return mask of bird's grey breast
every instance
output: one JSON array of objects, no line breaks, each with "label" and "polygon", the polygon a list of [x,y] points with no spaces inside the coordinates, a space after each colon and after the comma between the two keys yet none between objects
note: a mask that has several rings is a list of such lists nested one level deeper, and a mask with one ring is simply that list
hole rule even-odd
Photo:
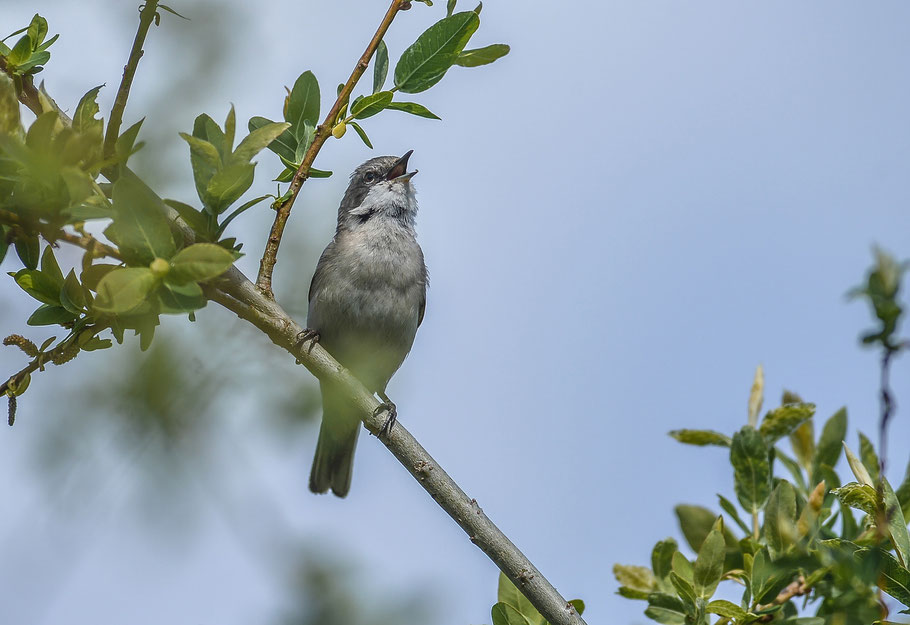
[{"label": "bird's grey breast", "polygon": [[426,273],[422,251],[417,242],[412,229],[395,220],[374,216],[354,230],[339,231],[320,259],[311,289],[308,318],[309,327],[320,332],[322,344],[347,367],[376,369],[375,374],[361,373],[368,377],[389,378],[410,351],[422,314],[426,291]]}]

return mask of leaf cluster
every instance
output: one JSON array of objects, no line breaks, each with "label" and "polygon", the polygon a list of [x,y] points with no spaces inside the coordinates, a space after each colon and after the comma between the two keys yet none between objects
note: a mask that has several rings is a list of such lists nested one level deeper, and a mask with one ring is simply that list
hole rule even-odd
[{"label": "leaf cluster", "polygon": [[[906,567],[910,544],[904,512],[910,505],[910,470],[896,493],[878,470],[878,458],[869,439],[860,433],[861,459],[853,455],[844,443],[847,427],[847,412],[843,408],[825,421],[817,438],[814,432],[815,406],[785,392],[781,405],[767,412],[756,427],[748,424],[730,435],[708,430],[676,430],[669,434],[681,442],[700,447],[719,447],[728,450],[735,501],[718,494],[718,511],[692,505],[677,505],[676,516],[694,561],[687,557],[673,538],[658,541],[652,552],[650,567],[615,565],[620,596],[645,602],[645,616],[666,625],[770,622],[812,625],[833,622],[858,625],[886,618],[878,595],[879,589],[910,608],[910,570]],[[844,448],[857,481],[842,484],[835,467]],[[715,597],[719,584],[739,589],[740,600],[735,602]],[[750,411],[757,412],[763,390],[760,368],[755,381],[759,397],[750,400]],[[782,448],[783,441],[789,441],[789,453]],[[858,521],[853,510],[864,515]]]}]

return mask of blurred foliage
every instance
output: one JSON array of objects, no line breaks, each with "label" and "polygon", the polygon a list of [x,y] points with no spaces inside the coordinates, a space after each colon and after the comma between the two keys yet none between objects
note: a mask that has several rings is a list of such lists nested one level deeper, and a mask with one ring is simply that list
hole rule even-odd
[{"label": "blurred foliage", "polygon": [[[646,603],[645,616],[664,625],[776,623],[799,625],[864,625],[888,622],[889,603],[882,599],[886,594],[901,614],[910,614],[910,535],[906,521],[910,516],[910,463],[899,487],[895,491],[881,469],[884,462],[868,437],[859,432],[859,456],[846,446],[847,412],[843,407],[827,420],[815,436],[815,405],[804,402],[792,392],[785,392],[780,406],[767,412],[759,424],[764,388],[763,370],[758,367],[750,396],[747,424],[729,435],[709,430],[676,430],[669,434],[684,444],[728,449],[736,503],[718,494],[720,511],[692,505],[677,505],[676,516],[692,557],[687,556],[672,537],[658,542],[653,549],[650,567],[617,564],[614,568],[621,596]],[[877,344],[888,357],[906,348],[907,342],[896,337],[903,308],[897,297],[905,267],[879,249],[865,284],[851,293],[867,299],[880,326],[862,336],[862,344]],[[854,480],[844,479],[835,469],[843,451]],[[741,596],[738,603],[715,597],[719,584],[729,594]],[[891,408],[890,400],[883,402],[882,429]],[[887,369],[883,370],[883,395],[887,390]],[[784,440],[789,442],[790,454],[781,447]]]}]

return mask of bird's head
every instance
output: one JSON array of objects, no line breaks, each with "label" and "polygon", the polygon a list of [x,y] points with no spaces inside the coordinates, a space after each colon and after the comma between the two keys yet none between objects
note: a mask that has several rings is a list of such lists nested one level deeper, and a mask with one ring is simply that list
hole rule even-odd
[{"label": "bird's head", "polygon": [[413,149],[400,157],[392,156],[383,156],[370,159],[361,165],[352,173],[350,182],[339,209],[338,222],[339,228],[353,228],[375,218],[400,220],[404,225],[412,226],[416,217],[417,207],[415,192],[411,179],[418,171],[407,172],[408,161]]}]

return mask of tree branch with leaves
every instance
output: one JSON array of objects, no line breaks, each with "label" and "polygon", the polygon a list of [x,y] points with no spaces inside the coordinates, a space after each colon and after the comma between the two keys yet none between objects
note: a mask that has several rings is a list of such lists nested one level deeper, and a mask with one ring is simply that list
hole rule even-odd
[{"label": "tree branch with leaves", "polygon": [[[63,339],[50,338],[39,347],[18,334],[7,337],[5,344],[17,347],[31,360],[5,381],[0,392],[9,398],[12,425],[16,399],[26,392],[32,375],[51,363],[62,365],[83,351],[105,350],[124,342],[127,330],[134,330],[144,351],[151,345],[161,314],[184,314],[190,320],[212,300],[254,326],[318,377],[345,389],[362,411],[365,426],[375,435],[382,426],[378,400],[318,345],[303,346],[296,340],[303,328],[275,301],[271,282],[285,225],[305,180],[333,175],[312,165],[329,137],[342,138],[349,126],[368,147],[372,146],[361,122],[388,109],[431,119],[440,119],[418,102],[395,99],[398,94],[418,94],[438,84],[452,66],[474,67],[487,64],[508,53],[508,46],[497,44],[470,50],[465,48],[479,27],[481,8],[456,13],[454,0],[447,2],[446,15],[421,34],[399,58],[388,89],[389,55],[382,39],[398,15],[412,6],[408,0],[393,0],[359,60],[320,124],[321,89],[312,71],[303,71],[286,96],[281,123],[257,116],[249,120],[247,136],[236,142],[237,120],[232,107],[221,126],[205,113],[196,118],[191,132],[180,134],[188,145],[199,206],[158,196],[127,163],[140,147],[141,121],[121,132],[120,127],[148,32],[171,7],[149,0],[140,9],[139,25],[107,125],[99,118],[98,87],[88,91],[68,118],[45,90],[35,88],[33,78],[50,60],[48,24],[37,14],[12,46],[0,45],[0,261],[12,247],[23,267],[10,274],[18,286],[41,304],[25,323],[37,327],[58,326],[68,332]],[[582,602],[568,602],[400,424],[381,441],[502,571],[500,598],[491,615],[494,625],[521,623],[581,624]],[[270,198],[276,213],[255,284],[233,266],[244,243],[222,235],[233,219]],[[284,193],[241,201],[255,179],[255,156],[266,148],[277,154],[284,168],[275,180],[290,184]],[[84,249],[80,265],[63,272],[53,253],[61,241]],[[374,67],[370,92],[351,98],[370,62]],[[103,242],[84,229],[87,220],[106,223]],[[20,102],[37,116],[26,129],[20,113]]]}]

